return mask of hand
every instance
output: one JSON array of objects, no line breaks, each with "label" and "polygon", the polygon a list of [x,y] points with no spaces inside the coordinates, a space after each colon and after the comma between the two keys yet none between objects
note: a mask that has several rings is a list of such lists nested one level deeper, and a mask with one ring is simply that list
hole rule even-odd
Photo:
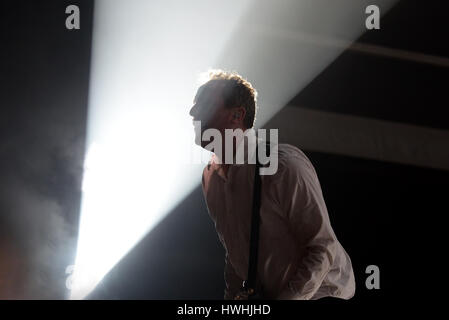
[{"label": "hand", "polygon": [[245,290],[244,291],[240,291],[234,296],[234,300],[248,300],[249,293]]},{"label": "hand", "polygon": [[258,294],[255,293],[254,289],[250,288],[248,289],[243,289],[236,294],[234,298],[234,300],[257,300],[261,298]]}]

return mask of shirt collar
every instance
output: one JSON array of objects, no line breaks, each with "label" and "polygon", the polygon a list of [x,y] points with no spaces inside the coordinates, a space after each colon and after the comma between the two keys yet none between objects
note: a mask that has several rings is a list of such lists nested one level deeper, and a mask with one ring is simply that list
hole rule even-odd
[{"label": "shirt collar", "polygon": [[[255,164],[255,153],[256,151],[255,144],[252,142],[257,140],[257,143],[260,144],[263,139],[257,138],[255,130],[252,128],[246,130],[243,136],[237,138],[236,145],[236,151],[233,155],[233,163],[229,166],[227,174],[228,176],[233,167],[238,167],[243,166],[249,164]],[[219,158],[216,154],[212,153],[211,158],[209,162],[209,168],[217,172],[223,179],[228,180],[224,173],[223,164],[221,163]],[[243,163],[236,163],[237,152],[242,146],[244,154],[243,159]]]}]

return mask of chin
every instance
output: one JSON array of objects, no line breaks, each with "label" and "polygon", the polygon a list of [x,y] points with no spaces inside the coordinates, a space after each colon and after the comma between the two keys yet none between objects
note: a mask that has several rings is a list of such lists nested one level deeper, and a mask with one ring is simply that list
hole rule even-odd
[{"label": "chin", "polygon": [[195,129],[195,144],[204,148],[208,143],[203,141],[202,140],[203,132],[208,128],[202,127],[201,126],[200,131]]},{"label": "chin", "polygon": [[196,145],[203,147],[202,146],[201,136],[195,135],[195,141],[194,141]]}]

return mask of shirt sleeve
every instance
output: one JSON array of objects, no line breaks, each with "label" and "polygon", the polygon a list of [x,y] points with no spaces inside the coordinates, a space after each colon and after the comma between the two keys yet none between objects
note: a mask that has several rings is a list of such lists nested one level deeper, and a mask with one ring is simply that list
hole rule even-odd
[{"label": "shirt sleeve", "polygon": [[297,242],[300,252],[296,270],[293,277],[280,295],[279,299],[309,300],[314,295],[332,266],[336,253],[336,239],[331,227],[326,207],[318,178],[312,164],[301,156],[292,156],[286,161],[279,175],[279,181],[276,185],[276,196],[283,212],[286,216],[286,220],[294,237]]},{"label": "shirt sleeve", "polygon": [[229,259],[227,254],[226,253],[225,262],[224,274],[225,282],[225,286],[226,284],[224,298],[226,300],[232,300],[240,290],[242,285],[242,281],[243,281],[236,273]]}]

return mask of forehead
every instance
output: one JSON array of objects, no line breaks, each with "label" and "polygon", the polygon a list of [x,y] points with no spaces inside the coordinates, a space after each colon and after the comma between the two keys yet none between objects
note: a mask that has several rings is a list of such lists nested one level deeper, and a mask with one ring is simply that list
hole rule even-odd
[{"label": "forehead", "polygon": [[194,99],[195,102],[207,102],[205,101],[211,102],[221,98],[222,85],[218,84],[220,83],[209,82],[198,88],[200,89],[198,89]]}]

